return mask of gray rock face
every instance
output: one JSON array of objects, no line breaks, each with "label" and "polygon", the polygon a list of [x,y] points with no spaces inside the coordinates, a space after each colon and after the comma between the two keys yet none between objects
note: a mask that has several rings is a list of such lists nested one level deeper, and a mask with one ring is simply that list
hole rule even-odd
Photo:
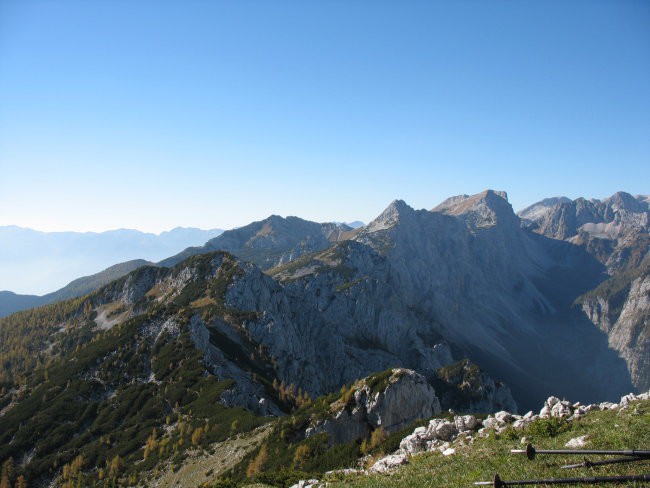
[{"label": "gray rock face", "polygon": [[640,275],[629,282],[625,280],[619,290],[612,287],[602,287],[582,300],[582,310],[593,323],[608,334],[610,347],[618,352],[626,361],[633,384],[639,391],[647,391],[650,387],[650,272],[646,269],[639,273]]},{"label": "gray rock face", "polygon": [[405,369],[394,369],[392,374],[388,380],[388,384],[384,390],[374,393],[367,385],[355,393],[355,402],[361,406],[365,405],[366,415],[371,424],[377,427],[381,427],[387,434],[400,430],[416,420],[428,418],[435,414],[439,413],[441,409],[439,401],[433,388],[428,383],[424,377],[414,371]]},{"label": "gray rock face", "polygon": [[354,230],[345,224],[325,223],[317,223],[294,217],[283,218],[277,215],[273,215],[264,220],[252,223],[246,226],[224,232],[220,235],[208,241],[204,246],[188,248],[175,256],[165,259],[159,263],[164,266],[172,266],[193,255],[222,250],[230,252],[244,260],[252,262],[264,270],[296,259],[305,254],[322,250],[352,234]]},{"label": "gray rock face", "polygon": [[331,444],[344,443],[366,437],[373,429],[382,428],[386,434],[398,431],[416,420],[428,418],[440,412],[440,405],[434,390],[422,375],[408,369],[394,369],[388,378],[386,385],[378,390],[369,383],[369,379],[362,380],[357,386],[353,396],[353,402],[349,405],[339,407],[338,411],[329,418],[318,422],[306,431],[306,437],[322,432],[328,432]]},{"label": "gray rock face", "polygon": [[[233,379],[235,383],[233,387],[222,394],[221,400],[224,405],[229,407],[236,406],[241,406],[258,415],[282,415],[281,409],[268,397],[261,385],[253,380],[250,374],[245,371],[229,358],[217,347],[212,344],[210,336],[210,331],[199,317],[195,315],[190,322],[190,335],[197,348],[203,352],[205,364],[208,370],[220,380]],[[227,330],[226,325],[222,324],[222,330]]]}]

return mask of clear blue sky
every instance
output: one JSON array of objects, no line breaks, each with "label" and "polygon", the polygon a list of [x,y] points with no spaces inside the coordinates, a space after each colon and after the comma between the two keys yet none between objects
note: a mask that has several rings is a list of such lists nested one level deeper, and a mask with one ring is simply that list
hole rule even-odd
[{"label": "clear blue sky", "polygon": [[491,188],[506,190],[516,210],[550,195],[605,197],[618,190],[650,194],[650,2],[626,0],[372,1],[96,1],[0,0],[0,225],[14,224],[44,230],[103,230],[125,226],[155,232],[179,225],[230,228],[277,213],[321,221],[371,220],[396,197],[416,208],[431,208],[448,196]]}]

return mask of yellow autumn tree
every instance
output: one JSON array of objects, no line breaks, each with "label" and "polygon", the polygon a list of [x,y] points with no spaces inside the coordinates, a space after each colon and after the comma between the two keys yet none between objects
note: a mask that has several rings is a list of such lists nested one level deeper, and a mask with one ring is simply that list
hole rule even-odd
[{"label": "yellow autumn tree", "polygon": [[250,463],[247,468],[246,475],[250,478],[260,473],[262,470],[264,464],[268,458],[267,447],[265,443],[261,448],[257,455]]}]

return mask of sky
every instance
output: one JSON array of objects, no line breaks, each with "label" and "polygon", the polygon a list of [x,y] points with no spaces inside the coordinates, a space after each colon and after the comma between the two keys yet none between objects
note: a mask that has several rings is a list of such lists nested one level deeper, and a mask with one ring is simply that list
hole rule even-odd
[{"label": "sky", "polygon": [[432,208],[450,195],[477,193],[487,188],[507,191],[515,211],[549,196],[604,198],[621,189],[633,194],[650,194],[650,2],[630,0],[337,1],[79,0],[0,0],[0,225],[16,225],[47,231],[99,231],[125,227],[156,233],[178,226],[229,229],[275,214],[299,216],[314,221],[371,221],[396,197],[416,208]]}]

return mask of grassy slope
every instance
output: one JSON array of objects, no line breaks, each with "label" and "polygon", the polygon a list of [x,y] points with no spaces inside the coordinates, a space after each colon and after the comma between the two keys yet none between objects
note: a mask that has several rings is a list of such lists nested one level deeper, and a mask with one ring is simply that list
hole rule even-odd
[{"label": "grassy slope", "polygon": [[[522,448],[519,436],[511,432],[497,437],[493,435],[486,439],[478,439],[472,446],[467,445],[457,448],[456,455],[446,457],[438,453],[427,453],[412,458],[410,463],[392,475],[353,476],[330,481],[332,487],[368,488],[421,487],[468,488],[476,481],[491,480],[496,472],[504,480],[569,477],[602,476],[650,473],[650,460],[634,463],[568,470],[559,469],[563,464],[578,463],[584,460],[584,456],[538,456],[536,460],[530,461],[524,456],[511,455],[509,450]],[[567,431],[550,436],[541,429],[527,432],[531,441],[537,448],[562,449],[569,439],[586,434],[592,436],[585,449],[648,449],[650,445],[650,401],[639,403],[627,410],[619,412],[613,411],[593,412],[583,419],[570,424]],[[647,484],[629,482],[616,485],[628,487],[647,486]],[[606,457],[590,456],[590,460],[594,461]]]}]

